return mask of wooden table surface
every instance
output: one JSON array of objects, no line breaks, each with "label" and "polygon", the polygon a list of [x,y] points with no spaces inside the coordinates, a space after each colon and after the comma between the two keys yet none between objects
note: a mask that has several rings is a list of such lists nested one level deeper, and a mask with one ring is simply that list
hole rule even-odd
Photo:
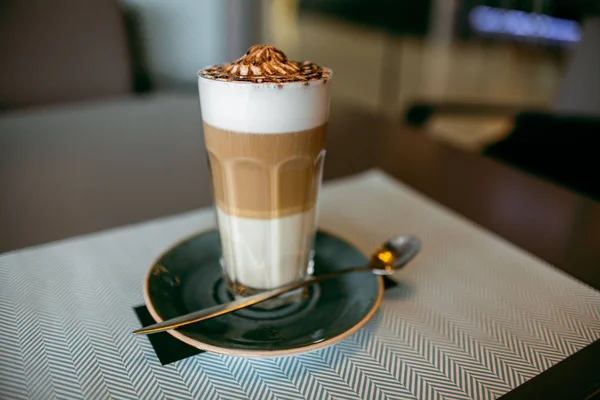
[{"label": "wooden table surface", "polygon": [[[19,123],[0,123],[0,252],[202,207],[210,204],[206,164],[199,124],[199,113],[190,112],[189,120],[180,118],[152,128],[136,129],[136,125],[155,112],[151,110],[113,126],[110,134],[94,137],[78,132],[62,132],[58,121],[48,129],[56,132],[20,132]],[[347,104],[334,103],[328,136],[328,149],[324,178],[328,180],[379,167],[428,196],[592,286],[600,290],[600,204],[559,187],[475,154],[469,154],[433,141],[422,134],[409,131],[401,125]],[[599,341],[510,393],[506,398],[545,393],[551,398],[567,388],[580,387],[588,393],[600,382],[600,357]]]},{"label": "wooden table surface", "polygon": [[498,234],[511,242],[558,267],[600,290],[600,204],[556,185],[479,155],[464,152],[434,141],[420,133],[409,130],[401,125],[355,111],[340,109],[333,113],[328,144],[325,178],[329,179],[373,167],[378,167],[451,209]]}]

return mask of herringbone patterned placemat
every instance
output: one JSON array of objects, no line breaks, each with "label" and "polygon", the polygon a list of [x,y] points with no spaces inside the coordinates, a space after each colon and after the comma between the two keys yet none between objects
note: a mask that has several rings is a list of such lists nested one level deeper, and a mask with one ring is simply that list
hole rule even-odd
[{"label": "herringbone patterned placemat", "polygon": [[600,294],[489,233],[424,198],[381,173],[376,171],[327,185],[322,196],[321,221],[324,228],[350,240],[367,253],[388,236],[406,233],[418,234],[423,240],[423,251],[415,261],[395,277],[401,284],[386,292],[383,305],[373,320],[355,335],[334,346],[300,356],[270,359],[245,359],[206,353],[162,366],[146,337],[134,337],[130,331],[140,326],[132,307],[142,303],[142,280],[153,259],[177,239],[215,224],[210,209],[0,255],[0,399],[102,399],[109,398],[246,399],[301,399],[456,398],[495,399],[600,337]]}]

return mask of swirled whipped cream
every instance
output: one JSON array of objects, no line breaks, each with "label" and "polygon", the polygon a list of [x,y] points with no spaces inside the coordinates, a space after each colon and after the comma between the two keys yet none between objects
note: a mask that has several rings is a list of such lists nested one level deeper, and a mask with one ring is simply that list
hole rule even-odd
[{"label": "swirled whipped cream", "polygon": [[250,47],[244,55],[231,63],[222,64],[210,67],[200,71],[199,76],[221,81],[238,81],[256,83],[278,83],[305,82],[316,80],[327,79],[330,75],[330,71],[315,64],[308,61],[300,62],[288,60],[285,54],[274,46],[261,44]]}]

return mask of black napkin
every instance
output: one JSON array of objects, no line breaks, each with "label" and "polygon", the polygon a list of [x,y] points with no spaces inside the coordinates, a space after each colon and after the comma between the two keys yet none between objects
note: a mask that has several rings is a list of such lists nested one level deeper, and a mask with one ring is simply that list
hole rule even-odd
[{"label": "black napkin", "polygon": [[[166,365],[205,352],[178,340],[166,332],[160,332],[148,335],[151,344],[158,358],[162,365]],[[154,320],[148,311],[146,305],[134,306],[134,310],[140,322],[143,327],[155,324]],[[384,275],[385,290],[398,286],[397,282]]]}]

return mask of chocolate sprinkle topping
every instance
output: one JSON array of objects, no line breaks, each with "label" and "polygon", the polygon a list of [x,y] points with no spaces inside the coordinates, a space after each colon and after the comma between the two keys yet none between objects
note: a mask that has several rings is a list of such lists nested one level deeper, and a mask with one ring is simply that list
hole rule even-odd
[{"label": "chocolate sprinkle topping", "polygon": [[213,66],[200,71],[200,76],[221,81],[236,81],[256,83],[274,83],[305,82],[316,80],[326,79],[330,77],[330,71],[323,68],[313,63],[306,61],[302,62],[290,61],[282,51],[270,45],[254,45],[248,49],[245,55],[230,63]]}]

